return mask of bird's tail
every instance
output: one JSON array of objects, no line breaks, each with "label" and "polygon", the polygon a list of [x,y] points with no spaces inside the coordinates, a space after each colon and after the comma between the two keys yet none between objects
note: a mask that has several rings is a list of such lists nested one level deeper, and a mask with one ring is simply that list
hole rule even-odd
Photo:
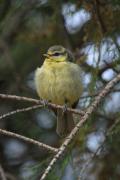
[{"label": "bird's tail", "polygon": [[75,126],[72,114],[73,113],[66,111],[64,113],[62,109],[58,109],[57,112],[57,126],[56,131],[59,136],[64,137],[69,134],[74,127]]}]

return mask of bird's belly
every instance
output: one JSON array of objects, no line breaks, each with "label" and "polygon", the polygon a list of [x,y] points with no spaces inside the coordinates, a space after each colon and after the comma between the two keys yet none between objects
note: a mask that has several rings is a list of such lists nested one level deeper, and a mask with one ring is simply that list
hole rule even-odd
[{"label": "bird's belly", "polygon": [[73,74],[67,73],[65,74],[64,72],[60,71],[55,72],[53,71],[48,71],[48,70],[39,74],[37,81],[35,82],[39,82],[39,84],[37,84],[37,89],[38,93],[41,98],[46,99],[51,102],[56,104],[63,105],[66,103],[70,106],[74,104],[79,98],[81,94],[81,84],[79,75],[78,74],[77,79]]},{"label": "bird's belly", "polygon": [[60,76],[56,78],[56,85],[55,92],[56,98],[54,103],[62,105],[66,103],[70,106],[73,104],[79,99],[80,95],[80,91],[79,82],[76,82],[75,78],[74,80],[72,76],[71,78],[70,75],[68,76],[64,76],[66,77],[62,76],[60,78]]},{"label": "bird's belly", "polygon": [[39,74],[39,69],[36,73],[35,79],[37,91],[40,97],[40,98],[45,99],[52,102],[53,101],[55,97],[53,96],[55,95],[54,88],[55,90],[54,86],[55,82],[55,77],[53,73],[48,71],[42,71],[42,69],[40,73]]},{"label": "bird's belly", "polygon": [[80,85],[78,81],[77,83],[75,78],[74,80],[73,77],[67,76],[69,77],[65,76],[65,77],[61,74],[60,73],[57,77],[57,75],[53,77],[54,76],[50,77],[49,75],[47,86],[45,87],[46,89],[46,98],[44,99],[49,99],[51,102],[56,104],[63,105],[66,103],[70,106],[73,104],[79,99],[80,95]]}]

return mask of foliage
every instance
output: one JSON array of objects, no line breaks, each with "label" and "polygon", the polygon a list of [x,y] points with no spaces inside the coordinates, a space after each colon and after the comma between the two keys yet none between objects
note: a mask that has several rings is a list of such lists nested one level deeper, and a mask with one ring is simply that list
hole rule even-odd
[{"label": "foliage", "polygon": [[[43,55],[49,47],[56,44],[60,44],[66,47],[72,51],[75,57],[76,61],[82,67],[84,87],[84,91],[83,96],[80,100],[79,107],[85,110],[90,104],[98,93],[114,76],[120,72],[120,67],[119,63],[120,59],[120,0],[61,0],[40,0],[26,0],[22,1],[14,0],[1,0],[0,3],[0,93],[14,94],[27,97],[38,98],[35,91],[34,84],[34,72],[37,67],[42,65],[44,60]],[[73,157],[73,162],[77,159],[78,164],[74,162],[74,169],[81,168],[87,160],[84,161],[84,157],[88,153],[95,153],[86,146],[86,137],[93,132],[107,132],[108,128],[114,124],[116,120],[119,116],[120,87],[119,83],[105,99],[86,125],[82,127],[77,137],[70,147],[70,150],[67,157],[63,161],[61,166],[56,165],[56,171],[61,171],[62,177],[53,170],[47,179],[62,179],[64,176],[65,167],[69,164],[69,158],[74,150],[79,149],[79,153],[76,153]],[[33,110],[28,112],[14,115],[0,122],[0,127],[38,140],[55,147],[59,147],[62,141],[57,135],[54,128],[55,124],[50,126],[47,117],[44,117],[47,125],[44,128],[44,121],[40,115],[39,118]],[[91,165],[82,176],[82,180],[87,176],[92,175],[97,179],[120,178],[120,174],[118,171],[120,161],[119,160],[119,150],[120,146],[119,137],[119,131],[120,127],[119,122],[113,130],[114,134],[109,137],[104,145],[106,149],[102,159],[99,159],[100,154],[97,158],[98,169],[94,172]],[[26,144],[27,152],[25,152],[19,157],[11,159],[11,157],[7,157],[6,142],[12,138],[0,137],[1,154],[3,154],[1,162],[6,172],[18,178],[24,179],[20,170],[25,162],[32,160],[41,165],[40,169],[45,168],[51,157],[42,149],[32,148]],[[0,112],[3,114],[18,108],[27,107],[27,103],[9,101],[0,99]],[[36,179],[37,175],[29,177],[29,175],[24,178],[32,178],[32,180]],[[41,170],[40,172],[36,170],[34,174],[41,175]],[[91,163],[95,163],[94,158]],[[110,164],[114,164],[116,168],[115,168]],[[43,125],[39,125],[42,121]],[[79,177],[79,173],[76,175]]]}]

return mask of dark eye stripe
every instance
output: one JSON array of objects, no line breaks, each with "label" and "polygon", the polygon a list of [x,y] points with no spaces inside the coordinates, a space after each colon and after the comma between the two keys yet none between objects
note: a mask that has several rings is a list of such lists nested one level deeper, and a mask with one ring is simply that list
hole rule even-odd
[{"label": "dark eye stripe", "polygon": [[66,52],[61,52],[63,53],[59,52],[61,53],[57,52],[52,54],[54,56],[64,55],[65,53]]},{"label": "dark eye stripe", "polygon": [[54,56],[59,56],[60,54],[61,53],[57,53],[57,52],[52,55]]}]

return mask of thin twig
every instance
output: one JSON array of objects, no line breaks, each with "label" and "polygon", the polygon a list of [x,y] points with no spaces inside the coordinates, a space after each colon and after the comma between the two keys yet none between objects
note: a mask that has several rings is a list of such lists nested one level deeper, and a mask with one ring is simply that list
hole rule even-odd
[{"label": "thin twig", "polygon": [[111,126],[110,126],[105,135],[106,137],[102,143],[97,149],[95,152],[95,153],[92,154],[90,158],[82,168],[80,172],[79,180],[80,179],[82,178],[82,174],[83,174],[85,170],[93,159],[94,158],[97,156],[98,152],[100,152],[104,146],[104,145],[106,141],[110,134],[111,135],[112,134],[112,130],[115,128],[118,123],[120,123],[120,119],[119,117],[116,121],[115,119],[115,123]]},{"label": "thin twig", "polygon": [[25,3],[21,6],[21,7],[14,11],[9,14],[9,17],[7,21],[5,21],[3,28],[3,30],[1,34],[1,37],[3,40],[7,40],[8,41],[12,39],[13,41],[13,37],[14,39],[16,34],[17,34],[21,27],[23,22],[23,20],[29,12],[29,11],[35,7],[38,2],[37,0],[27,0],[23,2]]},{"label": "thin twig", "polygon": [[44,106],[42,105],[36,105],[32,106],[25,108],[15,110],[7,113],[0,116],[0,120],[10,116],[17,113],[29,111],[35,109],[42,107]]},{"label": "thin twig", "polygon": [[13,176],[13,174],[11,174],[7,172],[6,171],[6,176],[8,180],[16,180],[16,178],[17,177]]},{"label": "thin twig", "polygon": [[7,180],[6,176],[5,175],[4,171],[1,165],[0,166],[0,179],[3,180]]},{"label": "thin twig", "polygon": [[0,134],[1,134],[14,137],[15,138],[17,138],[27,142],[38,146],[39,147],[45,148],[47,150],[52,151],[50,152],[54,153],[58,152],[58,149],[45,144],[30,138],[20,135],[16,133],[11,132],[6,130],[0,129]]},{"label": "thin twig", "polygon": [[[3,99],[8,99],[20,101],[24,101],[33,103],[38,104],[44,105],[46,104],[42,101],[44,100],[39,100],[31,98],[18,96],[14,95],[2,94],[0,94],[0,98]],[[67,111],[77,114],[82,115],[86,114],[84,113],[86,112],[77,109],[67,108]],[[48,103],[47,106],[50,107],[51,107],[55,109],[63,109],[64,106],[58,105],[52,103]]]},{"label": "thin twig", "polygon": [[97,14],[95,14],[98,21],[98,23],[100,27],[102,34],[104,35],[107,31],[106,27],[103,21],[103,17],[102,19],[101,14],[98,0],[94,0],[95,12]]},{"label": "thin twig", "polygon": [[111,88],[113,88],[117,82],[118,83],[120,80],[120,74],[118,74],[114,79],[110,81],[97,97],[96,97],[94,101],[87,110],[85,114],[78,123],[67,138],[66,139],[59,149],[58,153],[55,155],[49,164],[45,171],[40,180],[44,180],[52,169],[55,164],[64,152],[68,146],[69,144],[75,136],[79,131],[79,130],[83,124],[87,121],[90,116],[95,110],[98,105],[105,96],[110,92]]},{"label": "thin twig", "polygon": [[112,132],[114,128],[118,125],[119,122],[120,124],[120,118],[119,118],[117,119],[116,119],[114,124],[110,126],[107,132],[106,136],[109,136]]}]

